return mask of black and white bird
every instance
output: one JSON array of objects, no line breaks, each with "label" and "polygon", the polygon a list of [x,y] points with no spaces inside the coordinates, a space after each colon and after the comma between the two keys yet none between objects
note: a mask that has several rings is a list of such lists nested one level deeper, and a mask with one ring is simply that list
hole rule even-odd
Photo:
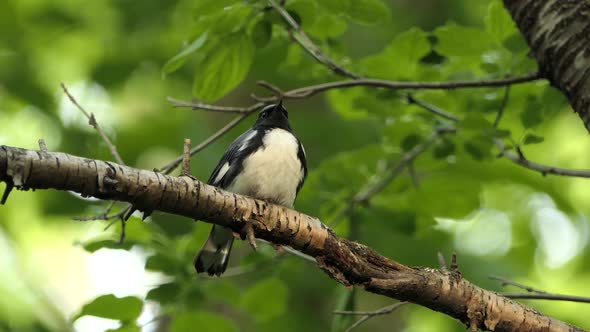
[{"label": "black and white bird", "polygon": [[[249,196],[287,207],[292,207],[298,192],[302,186],[307,174],[306,158],[304,149],[300,142],[293,133],[289,123],[287,110],[280,104],[266,106],[260,113],[254,125],[235,140],[224,154],[207,183],[235,193]],[[194,265],[198,273],[206,272],[210,275],[221,275],[226,269],[234,238],[231,230],[218,225],[214,225],[206,242],[195,258]]]}]

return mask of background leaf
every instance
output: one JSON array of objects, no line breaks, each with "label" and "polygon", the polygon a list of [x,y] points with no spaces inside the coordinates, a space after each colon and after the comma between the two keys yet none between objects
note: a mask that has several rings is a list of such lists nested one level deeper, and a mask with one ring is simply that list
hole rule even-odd
[{"label": "background leaf", "polygon": [[84,315],[88,315],[117,320],[125,322],[131,322],[138,318],[141,312],[143,306],[143,302],[139,298],[130,296],[120,298],[111,294],[107,294],[96,298],[92,301],[83,306],[80,312],[76,317],[76,319]]},{"label": "background leaf", "polygon": [[387,8],[384,3],[380,0],[355,0],[348,2],[348,9],[346,12],[351,20],[357,23],[369,25],[382,23],[384,21],[388,18],[388,12]]},{"label": "background leaf", "polygon": [[207,39],[207,33],[204,33],[196,39],[179,53],[167,62],[162,69],[162,76],[164,77],[169,74],[175,71],[183,65],[191,54],[199,50],[203,45]]},{"label": "background leaf", "polygon": [[178,314],[172,321],[170,328],[170,332],[181,332],[190,331],[198,328],[198,331],[209,332],[233,332],[238,331],[237,327],[232,322],[221,315],[202,311],[195,311],[197,312],[183,313]]},{"label": "background leaf", "polygon": [[288,290],[285,284],[280,279],[274,278],[270,278],[259,281],[243,293],[240,302],[240,307],[247,311],[258,321],[266,321],[281,315],[284,313],[287,307],[287,302]]},{"label": "background leaf", "polygon": [[198,71],[195,76],[193,88],[194,95],[198,98],[204,101],[213,101],[218,99],[237,86],[246,76],[252,63],[254,54],[254,48],[249,38],[243,34],[234,34],[210,50],[204,60],[200,63]]}]

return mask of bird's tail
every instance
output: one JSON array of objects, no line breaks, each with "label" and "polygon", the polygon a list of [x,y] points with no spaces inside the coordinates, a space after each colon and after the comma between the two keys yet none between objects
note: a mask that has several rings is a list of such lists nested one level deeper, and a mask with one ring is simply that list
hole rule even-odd
[{"label": "bird's tail", "polygon": [[211,231],[208,239],[195,258],[194,263],[195,268],[198,273],[206,272],[210,275],[215,275],[220,276],[226,269],[234,238],[232,231],[227,228],[215,225]]}]

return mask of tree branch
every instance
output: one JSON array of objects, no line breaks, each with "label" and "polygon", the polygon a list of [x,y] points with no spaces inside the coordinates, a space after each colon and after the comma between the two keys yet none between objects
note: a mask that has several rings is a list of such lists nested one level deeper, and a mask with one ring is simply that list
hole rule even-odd
[{"label": "tree branch", "polygon": [[258,98],[259,102],[247,107],[232,107],[208,105],[200,102],[190,102],[168,97],[168,101],[172,102],[173,107],[184,107],[209,111],[241,113],[250,113],[252,108],[256,109],[268,104],[278,101],[280,98],[285,99],[304,99],[325,91],[336,89],[359,87],[372,87],[389,89],[394,90],[422,90],[426,89],[435,90],[448,90],[464,88],[500,87],[537,80],[541,78],[537,73],[532,73],[527,75],[495,80],[474,80],[464,81],[430,82],[392,81],[378,79],[362,78],[351,80],[344,80],[308,86],[285,91],[281,94],[266,98]]},{"label": "tree branch", "polygon": [[[590,178],[590,170],[580,169],[569,169],[551,166],[538,163],[527,159],[519,148],[517,148],[517,153],[506,150],[502,140],[496,139],[495,141],[498,149],[500,150],[500,156],[502,156],[516,164],[534,171],[540,172],[544,176],[549,174],[561,176],[586,178]],[[416,104],[432,112],[446,112],[437,107],[424,102],[418,102],[412,101]],[[461,118],[456,118],[452,121],[457,122],[461,121]],[[507,102],[503,101],[501,106],[505,106]]]},{"label": "tree branch", "polygon": [[224,226],[238,232],[248,223],[252,225],[255,236],[278,245],[289,246],[296,250],[315,258],[318,266],[332,278],[345,285],[357,285],[370,292],[383,295],[403,301],[407,300],[444,313],[461,321],[474,330],[479,329],[501,331],[527,330],[534,331],[584,331],[578,328],[541,314],[498,294],[480,288],[463,279],[459,271],[445,273],[431,269],[406,266],[382,256],[367,246],[339,237],[317,219],[287,208],[225,191],[186,176],[174,177],[151,171],[141,170],[114,163],[78,157],[62,153],[28,150],[0,145],[0,181],[11,183],[18,189],[52,189],[73,191],[85,196],[128,202],[140,210],[157,210]]}]

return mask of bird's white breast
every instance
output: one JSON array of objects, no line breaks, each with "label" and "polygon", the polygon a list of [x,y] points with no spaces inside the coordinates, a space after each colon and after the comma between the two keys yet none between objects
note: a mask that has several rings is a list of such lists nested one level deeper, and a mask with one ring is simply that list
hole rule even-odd
[{"label": "bird's white breast", "polygon": [[301,163],[297,157],[299,145],[296,137],[286,130],[276,128],[267,132],[263,139],[263,145],[256,151],[243,160],[243,171],[233,182],[228,189],[233,192],[247,195],[286,206],[292,207],[296,196],[297,187],[303,176],[303,171]]}]

